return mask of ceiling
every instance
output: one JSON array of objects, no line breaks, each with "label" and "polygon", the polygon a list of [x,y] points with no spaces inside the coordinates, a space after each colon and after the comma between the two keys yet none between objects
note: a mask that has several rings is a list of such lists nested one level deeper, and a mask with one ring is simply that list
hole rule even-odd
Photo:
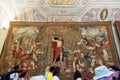
[{"label": "ceiling", "polygon": [[[26,21],[43,22],[84,22],[101,21],[110,21],[114,22],[115,21],[119,21],[120,19],[120,0],[10,0],[0,0],[1,1],[0,6],[0,16],[1,14],[0,21],[0,27],[4,27],[8,28],[9,26],[9,22],[12,21]],[[101,15],[104,10],[107,10],[107,12],[104,19],[101,18]]]}]

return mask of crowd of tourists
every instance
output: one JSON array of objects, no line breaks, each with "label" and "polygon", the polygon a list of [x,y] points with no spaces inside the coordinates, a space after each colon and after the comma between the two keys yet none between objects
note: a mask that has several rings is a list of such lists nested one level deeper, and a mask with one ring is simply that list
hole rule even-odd
[{"label": "crowd of tourists", "polygon": [[[45,70],[45,74],[41,75],[31,76],[33,77],[28,77],[28,70],[24,69],[24,68],[20,70],[19,67],[19,65],[15,65],[13,68],[13,70],[4,74],[1,74],[0,76],[0,80],[63,80],[59,78],[60,68],[60,67],[51,66],[47,66]],[[94,69],[95,74],[92,79],[84,79],[79,71],[80,70],[77,70],[75,71],[73,77],[75,78],[72,80],[120,80],[120,68],[117,67],[113,65],[114,66],[105,67],[107,66],[101,65],[103,66],[99,66]]]}]

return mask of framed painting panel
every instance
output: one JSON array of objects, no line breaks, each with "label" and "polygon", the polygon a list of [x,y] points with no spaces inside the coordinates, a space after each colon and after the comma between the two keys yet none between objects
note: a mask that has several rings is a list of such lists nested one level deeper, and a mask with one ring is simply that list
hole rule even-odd
[{"label": "framed painting panel", "polygon": [[117,21],[116,24],[117,31],[119,35],[120,38],[120,21]]},{"label": "framed painting panel", "polygon": [[20,65],[21,67],[25,65],[29,72],[29,76],[41,74],[45,75],[44,74],[45,67],[49,65],[60,67],[60,75],[59,75],[61,80],[73,80],[73,75],[76,70],[80,71],[83,77],[85,77],[89,75],[89,78],[92,78],[94,74],[94,69],[100,65],[104,65],[108,66],[110,65],[114,65],[118,66],[119,65],[117,53],[115,47],[114,42],[111,25],[111,22],[83,22],[79,23],[81,22],[68,23],[70,22],[63,23],[61,22],[57,23],[43,22],[45,23],[35,22],[11,22],[10,25],[9,31],[7,35],[7,38],[5,42],[5,48],[4,48],[0,62],[0,72],[3,73],[9,71],[16,64]]}]

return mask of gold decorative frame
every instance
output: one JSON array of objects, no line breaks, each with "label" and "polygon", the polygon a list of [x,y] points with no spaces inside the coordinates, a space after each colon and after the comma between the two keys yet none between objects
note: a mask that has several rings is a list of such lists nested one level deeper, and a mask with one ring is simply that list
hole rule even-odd
[{"label": "gold decorative frame", "polygon": [[106,8],[102,10],[100,14],[100,18],[101,20],[105,20],[107,18],[108,14],[108,8],[107,10]]},{"label": "gold decorative frame", "polygon": [[[114,65],[119,66],[119,63],[117,53],[115,47],[112,31],[111,24],[111,22],[76,22],[70,23],[68,22],[64,23],[60,22],[58,23],[42,22],[44,23],[38,22],[11,22],[6,41],[5,42],[4,48],[0,62],[0,72],[3,73],[9,71],[15,64],[19,64],[21,66],[26,65],[29,70],[29,74],[30,76],[40,74],[44,74],[44,70],[47,65],[51,65],[60,67],[61,69],[60,78],[63,80],[72,80],[73,78],[74,71],[79,70],[82,74],[84,77],[90,74],[90,78],[92,78],[94,73],[94,68],[101,65],[107,65],[105,66]],[[55,36],[63,39],[63,43],[62,48],[63,48],[60,54],[63,53],[62,58],[62,62],[59,60],[55,62],[53,60],[53,54],[55,49],[57,48],[57,50],[61,50],[60,47],[53,48],[52,45],[51,41],[53,41],[51,38]],[[57,45],[57,40],[56,43]]]}]

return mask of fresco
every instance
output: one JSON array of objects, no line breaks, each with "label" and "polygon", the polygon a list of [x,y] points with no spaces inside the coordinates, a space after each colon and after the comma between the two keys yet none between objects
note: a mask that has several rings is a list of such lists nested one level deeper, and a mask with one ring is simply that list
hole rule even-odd
[{"label": "fresco", "polygon": [[72,5],[76,3],[78,1],[76,0],[50,0],[51,3],[55,5]]}]

